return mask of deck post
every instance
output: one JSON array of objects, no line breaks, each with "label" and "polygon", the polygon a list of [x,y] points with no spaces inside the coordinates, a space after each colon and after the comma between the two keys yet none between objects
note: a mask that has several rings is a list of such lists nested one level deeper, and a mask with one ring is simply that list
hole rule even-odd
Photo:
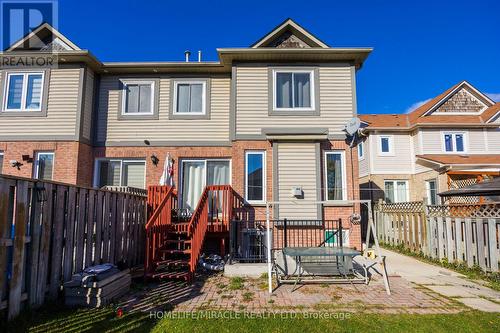
[{"label": "deck post", "polygon": [[267,241],[267,253],[268,273],[268,290],[271,295],[272,293],[272,276],[271,255],[271,246],[270,225],[270,213],[269,208],[270,210],[269,204],[270,203],[266,202],[266,227],[267,231],[266,235]]}]

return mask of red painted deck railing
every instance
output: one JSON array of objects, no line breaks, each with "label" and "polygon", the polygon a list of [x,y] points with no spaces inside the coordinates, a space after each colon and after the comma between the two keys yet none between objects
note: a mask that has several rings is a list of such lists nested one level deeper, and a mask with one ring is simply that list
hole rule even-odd
[{"label": "red painted deck railing", "polygon": [[146,231],[146,246],[145,269],[146,274],[151,272],[153,268],[153,260],[157,257],[157,252],[164,244],[165,240],[165,236],[172,223],[172,209],[177,209],[177,195],[176,191],[173,187],[159,186],[149,186],[148,191],[148,214],[149,218],[145,227]]},{"label": "red painted deck railing", "polygon": [[206,233],[209,228],[213,232],[221,232],[228,231],[231,219],[233,218],[235,199],[234,191],[230,185],[213,185],[205,187],[201,196],[195,211],[194,211],[188,226],[188,235],[191,240],[191,247],[190,270],[191,275],[194,274],[201,252]]}]

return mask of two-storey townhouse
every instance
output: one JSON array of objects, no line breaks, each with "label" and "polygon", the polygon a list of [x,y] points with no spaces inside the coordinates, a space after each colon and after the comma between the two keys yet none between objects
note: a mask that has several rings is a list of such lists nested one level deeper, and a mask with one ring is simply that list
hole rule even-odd
[{"label": "two-storey townhouse", "polygon": [[500,176],[500,103],[496,103],[464,80],[407,114],[373,114],[360,116],[367,137],[358,150],[361,197],[377,201],[383,199],[388,202],[418,201],[426,198],[430,204],[439,204],[441,200],[437,193],[453,188],[466,186],[479,181]]},{"label": "two-storey townhouse", "polygon": [[[26,37],[52,35],[51,51],[57,53],[58,67],[52,68],[2,68],[2,111],[0,115],[0,149],[3,153],[3,173],[37,177],[99,187],[110,185],[140,187],[158,183],[163,171],[163,164],[168,154],[173,158],[174,182],[179,194],[179,204],[188,210],[194,210],[206,185],[230,184],[255,211],[254,219],[264,219],[266,202],[273,202],[273,217],[304,220],[341,219],[347,221],[356,208],[346,200],[358,199],[358,164],[356,148],[350,149],[346,143],[343,125],[356,114],[356,73],[370,52],[371,48],[336,48],[328,46],[289,18],[248,48],[217,48],[219,61],[151,62],[100,62],[88,51],[79,48],[58,32],[45,25]],[[361,242],[359,225],[346,233],[351,245],[360,248]],[[3,54],[39,53],[45,50],[24,50],[22,40]],[[27,106],[32,95],[38,96],[36,111]],[[10,160],[17,160],[24,164],[18,167],[10,167]],[[33,165],[23,159],[23,154],[33,159]],[[22,106],[11,110],[11,103]]]}]

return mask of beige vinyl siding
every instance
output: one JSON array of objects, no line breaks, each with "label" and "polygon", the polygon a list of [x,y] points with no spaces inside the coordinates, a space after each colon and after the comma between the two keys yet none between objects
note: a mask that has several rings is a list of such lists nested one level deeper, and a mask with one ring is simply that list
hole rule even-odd
[{"label": "beige vinyl siding", "polygon": [[82,117],[81,121],[83,122],[83,132],[82,134],[85,139],[91,139],[92,116],[94,96],[94,86],[95,78],[94,73],[91,69],[86,69],[86,73],[87,77],[86,76],[84,99],[83,104]]},{"label": "beige vinyl siding", "polygon": [[369,143],[367,139],[363,144],[364,154],[364,158],[359,160],[359,177],[363,177],[368,175],[370,172],[370,155],[371,153],[369,147]]},{"label": "beige vinyl siding", "polygon": [[172,99],[170,92],[171,79],[167,77],[160,77],[159,98],[159,119],[149,120],[118,120],[119,106],[119,77],[113,76],[101,77],[99,100],[97,132],[97,142],[141,141],[145,139],[161,141],[198,141],[202,143],[208,141],[216,141],[225,142],[229,140],[230,77],[211,77],[210,119],[191,119],[187,120],[177,119],[169,119],[169,110]]},{"label": "beige vinyl siding", "polygon": [[[385,173],[394,174],[406,173],[410,174],[413,173],[412,168],[412,154],[414,153],[411,149],[411,143],[410,145],[411,136],[407,134],[395,133],[386,132],[388,133],[383,133],[371,135],[371,150],[373,154],[373,158],[372,173],[385,174]],[[392,136],[393,144],[393,154],[390,156],[381,156],[379,148],[380,142],[380,136],[386,136],[384,135]]]},{"label": "beige vinyl siding", "polygon": [[500,128],[496,128],[498,129],[488,129],[487,134],[488,152],[491,153],[500,153]]},{"label": "beige vinyl siding", "polygon": [[[411,140],[413,140],[414,156],[422,154],[421,139],[422,133],[418,130],[411,135]],[[415,173],[417,174],[430,171],[431,169],[422,165],[418,163],[415,163]]]},{"label": "beige vinyl siding", "polygon": [[485,152],[486,146],[483,130],[481,129],[455,129],[445,129],[441,130],[435,129],[428,129],[422,130],[422,154],[440,154],[447,153],[444,151],[443,136],[443,132],[462,132],[466,133],[466,153],[475,154],[480,154]]},{"label": "beige vinyl siding", "polygon": [[78,108],[78,101],[80,78],[81,72],[80,68],[67,68],[63,69],[52,69],[50,72],[47,111],[46,117],[40,116],[21,117],[7,116],[1,117],[0,122],[0,137],[14,138],[17,136],[22,136],[22,138],[31,137],[36,141],[41,135],[45,138],[53,136],[74,136],[76,127],[76,116]]},{"label": "beige vinyl siding", "polygon": [[[280,219],[286,218],[293,219],[317,219],[317,205],[312,202],[317,200],[317,193],[320,189],[316,188],[317,173],[316,166],[316,159],[319,158],[316,154],[316,147],[314,143],[278,143],[278,191],[280,203],[278,207]],[[301,186],[304,194],[304,199],[295,199],[291,194],[291,190],[293,186]],[[301,203],[301,201],[308,201],[308,203]]]},{"label": "beige vinyl siding", "polygon": [[330,135],[341,135],[343,126],[353,115],[351,67],[347,65],[345,66],[319,67],[320,103],[320,116],[269,116],[269,92],[268,87],[273,84],[268,80],[268,66],[256,67],[236,67],[236,135],[261,135],[261,128],[314,127],[323,128],[328,126]]}]

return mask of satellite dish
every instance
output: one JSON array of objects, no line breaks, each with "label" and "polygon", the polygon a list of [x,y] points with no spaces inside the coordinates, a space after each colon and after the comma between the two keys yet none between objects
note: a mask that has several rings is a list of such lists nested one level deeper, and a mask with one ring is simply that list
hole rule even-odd
[{"label": "satellite dish", "polygon": [[357,133],[361,123],[359,118],[355,117],[354,117],[350,119],[344,127],[344,131],[350,136],[352,136],[356,134]]}]

